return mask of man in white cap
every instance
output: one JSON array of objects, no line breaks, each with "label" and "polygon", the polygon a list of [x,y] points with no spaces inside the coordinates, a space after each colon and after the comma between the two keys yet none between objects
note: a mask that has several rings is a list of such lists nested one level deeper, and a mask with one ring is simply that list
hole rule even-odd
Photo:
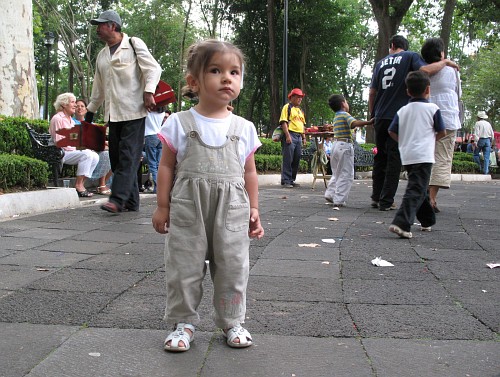
[{"label": "man in white cap", "polygon": [[[494,134],[491,124],[487,121],[488,117],[485,111],[478,111],[477,116],[478,121],[475,123],[474,130],[475,140],[477,141],[477,145],[474,151],[474,161],[478,164],[479,168],[485,174],[489,174],[489,165],[491,149],[491,144]],[[480,152],[482,152],[484,157],[484,165],[482,169],[481,169]]]},{"label": "man in white cap", "polygon": [[145,119],[149,111],[153,110],[156,106],[153,95],[160,78],[162,70],[142,40],[136,37],[131,38],[121,31],[122,21],[119,15],[113,10],[106,10],[100,14],[99,18],[90,20],[91,25],[97,25],[97,35],[106,45],[99,53],[96,60],[96,67],[90,102],[87,107],[88,111],[85,118],[86,122],[91,122],[96,111],[104,102],[104,121],[109,124],[109,152],[112,169],[114,173],[109,201],[100,207],[104,210],[115,214],[124,210],[135,211],[139,210],[139,191],[136,173],[141,159],[144,142],[145,126]]}]

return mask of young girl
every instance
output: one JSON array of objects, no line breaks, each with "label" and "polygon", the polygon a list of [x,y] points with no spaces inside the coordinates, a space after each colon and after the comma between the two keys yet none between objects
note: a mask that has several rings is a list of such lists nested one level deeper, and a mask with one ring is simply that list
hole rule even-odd
[{"label": "young girl", "polygon": [[167,120],[160,133],[164,147],[158,171],[157,206],[152,219],[155,230],[160,233],[166,233],[165,254],[167,293],[165,320],[174,326],[174,331],[165,339],[164,350],[176,352],[189,350],[194,334],[194,327],[199,321],[197,310],[202,297],[202,285],[207,269],[207,259],[214,288],[214,320],[217,327],[221,328],[229,346],[237,348],[252,346],[252,336],[240,325],[244,322],[246,309],[246,290],[249,272],[249,238],[261,238],[264,234],[258,211],[258,183],[253,152],[261,145],[253,124],[231,113],[228,109],[228,103],[238,97],[242,78],[243,56],[240,50],[230,43],[213,40],[208,40],[192,45],[188,51],[185,94],[199,99],[198,105],[188,111],[172,114]]}]

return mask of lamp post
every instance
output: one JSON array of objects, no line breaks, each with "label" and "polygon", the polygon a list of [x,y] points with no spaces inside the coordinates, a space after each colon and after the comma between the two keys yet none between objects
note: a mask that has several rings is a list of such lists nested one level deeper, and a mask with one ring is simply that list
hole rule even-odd
[{"label": "lamp post", "polygon": [[284,5],[284,19],[283,42],[283,91],[282,95],[283,101],[283,105],[287,103],[287,79],[288,47],[288,0],[285,0]]},{"label": "lamp post", "polygon": [[46,68],[45,87],[45,96],[44,117],[45,119],[49,120],[48,107],[48,101],[49,103],[48,94],[49,79],[50,57],[50,52],[51,48],[54,43],[54,34],[50,31],[45,33],[44,44],[46,46],[47,50]]}]

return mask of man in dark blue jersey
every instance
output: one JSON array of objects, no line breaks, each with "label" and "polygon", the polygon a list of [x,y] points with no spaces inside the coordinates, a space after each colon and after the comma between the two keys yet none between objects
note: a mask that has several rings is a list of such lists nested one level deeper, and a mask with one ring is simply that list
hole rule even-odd
[{"label": "man in dark blue jersey", "polygon": [[435,74],[446,65],[458,68],[455,63],[447,59],[427,65],[420,55],[414,52],[408,51],[409,44],[405,37],[397,35],[391,38],[389,45],[389,55],[377,62],[372,78],[369,95],[369,106],[370,118],[375,118],[375,139],[378,153],[375,155],[373,172],[372,207],[385,211],[397,208],[394,202],[394,197],[397,191],[401,167],[401,162],[397,142],[390,138],[388,131],[389,126],[397,111],[409,101],[409,97],[406,91],[405,79],[408,73],[412,71],[421,70],[430,75]]}]

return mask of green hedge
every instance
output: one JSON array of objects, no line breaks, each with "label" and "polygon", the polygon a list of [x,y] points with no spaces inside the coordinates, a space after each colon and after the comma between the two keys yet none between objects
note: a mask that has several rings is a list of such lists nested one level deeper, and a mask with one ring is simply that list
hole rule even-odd
[{"label": "green hedge", "polygon": [[15,187],[19,187],[23,189],[43,188],[47,186],[48,178],[48,165],[46,162],[24,156],[20,156],[9,154],[0,154],[0,186],[3,191],[8,191]]},{"label": "green hedge", "polygon": [[0,116],[0,153],[23,155],[32,157],[31,145],[28,133],[25,127],[25,123],[29,123],[37,132],[47,133],[49,125],[47,121],[43,120],[32,120],[20,117],[10,117]]}]

